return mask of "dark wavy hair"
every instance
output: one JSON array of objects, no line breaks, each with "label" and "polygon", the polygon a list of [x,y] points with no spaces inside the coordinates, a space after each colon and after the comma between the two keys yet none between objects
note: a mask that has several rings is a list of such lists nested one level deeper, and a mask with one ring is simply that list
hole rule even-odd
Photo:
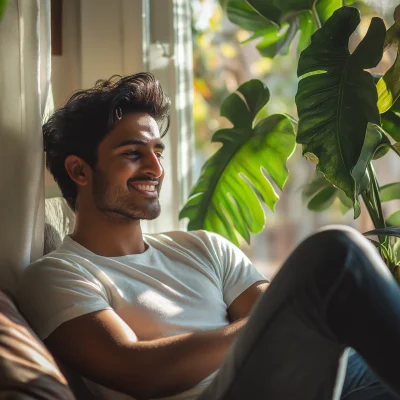
[{"label": "dark wavy hair", "polygon": [[148,114],[156,120],[160,128],[161,136],[165,135],[169,127],[170,121],[170,100],[164,93],[157,79],[151,73],[140,73],[125,77],[114,76],[107,80],[98,80],[93,88],[79,91],[72,96],[63,107],[55,111],[43,126],[44,149],[46,153],[46,166],[54,178],[61,190],[62,194],[71,208],[75,210],[77,194],[77,188],[75,183],[69,176],[64,165],[66,157],[70,155],[75,155],[86,161],[93,169],[96,165],[98,145],[111,130],[122,114],[140,112]]}]

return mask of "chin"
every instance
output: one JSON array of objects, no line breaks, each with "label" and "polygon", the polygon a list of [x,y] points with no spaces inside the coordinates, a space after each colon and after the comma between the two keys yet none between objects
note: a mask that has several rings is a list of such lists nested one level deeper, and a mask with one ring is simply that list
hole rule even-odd
[{"label": "chin", "polygon": [[137,218],[137,219],[146,220],[153,220],[159,217],[161,213],[161,209],[158,204],[157,207],[150,207],[152,208],[147,207],[147,208],[140,211],[138,210],[134,213]]},{"label": "chin", "polygon": [[153,220],[159,217],[161,213],[161,210],[156,210],[150,213],[149,212],[145,213],[145,216],[141,219],[148,220]]}]

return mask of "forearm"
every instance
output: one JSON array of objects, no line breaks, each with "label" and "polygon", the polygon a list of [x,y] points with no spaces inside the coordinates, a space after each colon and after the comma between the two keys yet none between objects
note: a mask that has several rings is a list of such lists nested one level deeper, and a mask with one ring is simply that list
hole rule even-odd
[{"label": "forearm", "polygon": [[150,398],[163,397],[184,391],[194,386],[219,368],[224,357],[236,338],[240,330],[247,320],[243,319],[223,328],[215,330],[199,332],[150,341],[137,342],[132,347],[132,354],[137,353],[136,359],[131,362],[138,367],[133,376],[135,389],[144,398]]}]

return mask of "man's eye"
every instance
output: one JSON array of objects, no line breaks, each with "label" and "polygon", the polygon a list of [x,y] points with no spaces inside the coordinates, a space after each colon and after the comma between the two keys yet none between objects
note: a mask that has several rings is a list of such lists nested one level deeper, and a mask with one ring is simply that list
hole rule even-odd
[{"label": "man's eye", "polygon": [[163,159],[164,158],[162,154],[163,153],[156,153],[156,155],[158,158],[159,159]]},{"label": "man's eye", "polygon": [[124,155],[131,156],[139,156],[140,154],[140,152],[136,150],[131,150],[131,151],[124,153]]}]

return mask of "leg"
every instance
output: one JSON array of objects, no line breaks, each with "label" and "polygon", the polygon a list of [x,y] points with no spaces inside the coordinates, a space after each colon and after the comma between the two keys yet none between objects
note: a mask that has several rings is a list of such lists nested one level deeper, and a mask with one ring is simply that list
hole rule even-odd
[{"label": "leg", "polygon": [[394,400],[397,398],[389,392],[387,388],[370,369],[360,355],[352,350],[348,358],[347,370],[342,392],[341,396],[341,400]]},{"label": "leg", "polygon": [[345,227],[335,227],[320,232],[305,240],[290,256],[254,309],[251,318],[227,357],[214,381],[199,398],[203,400],[233,400],[246,399],[297,400],[336,399],[341,393],[334,389],[339,359],[345,348],[350,346],[358,350],[386,383],[400,396],[400,381],[397,377],[397,365],[400,354],[400,290],[371,244],[355,230]]}]

